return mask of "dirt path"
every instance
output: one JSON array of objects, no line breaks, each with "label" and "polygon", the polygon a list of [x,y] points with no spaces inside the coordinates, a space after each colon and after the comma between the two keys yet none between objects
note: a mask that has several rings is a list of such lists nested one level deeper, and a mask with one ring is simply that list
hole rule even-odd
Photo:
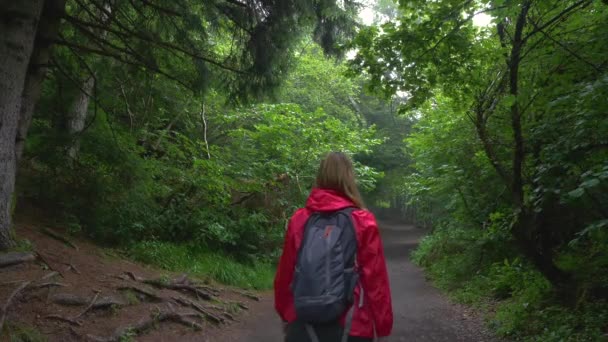
[{"label": "dirt path", "polygon": [[[422,270],[412,264],[409,259],[409,254],[415,247],[423,233],[412,226],[387,224],[382,224],[381,228],[391,283],[395,321],[391,342],[416,342],[461,341],[474,342],[497,341],[486,332],[482,323],[465,308],[451,303],[436,289],[426,281]],[[226,342],[281,342],[282,338],[279,321],[274,311],[272,294],[269,293],[243,317],[241,322],[235,325],[217,341]]]}]

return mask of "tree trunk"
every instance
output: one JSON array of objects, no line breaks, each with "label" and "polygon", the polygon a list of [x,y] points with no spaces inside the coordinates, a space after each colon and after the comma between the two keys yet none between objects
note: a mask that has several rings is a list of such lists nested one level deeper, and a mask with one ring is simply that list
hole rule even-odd
[{"label": "tree trunk", "polygon": [[0,32],[0,91],[0,228],[0,250],[7,249],[14,244],[11,234],[11,202],[14,189],[17,158],[15,147],[18,128],[22,107],[22,96],[30,59],[33,49],[39,20],[42,10],[43,0],[18,1],[2,0],[0,4]]},{"label": "tree trunk", "polygon": [[[95,72],[89,69],[90,74],[80,86],[80,91],[72,103],[69,114],[68,123],[69,134],[74,138],[68,151],[68,155],[74,160],[78,157],[80,146],[80,142],[79,135],[84,131],[86,122],[88,115],[88,110],[90,99],[96,84]],[[94,31],[98,35],[103,39],[107,37],[107,32],[104,28],[108,25],[111,19],[112,12],[111,1],[108,1],[103,4],[103,8],[101,7],[98,8],[99,15],[103,26]]]},{"label": "tree trunk", "polygon": [[548,246],[541,241],[548,232],[538,231],[543,224],[536,213],[525,210],[519,213],[515,224],[512,230],[515,240],[523,254],[531,261],[539,272],[558,290],[569,285],[570,277],[568,274],[557,267],[553,259],[553,246]]},{"label": "tree trunk", "polygon": [[31,56],[25,83],[22,95],[22,102],[21,111],[16,139],[16,147],[17,162],[21,158],[24,149],[26,136],[32,119],[36,104],[41,94],[42,85],[50,58],[51,45],[59,31],[60,19],[64,12],[65,6],[65,0],[56,0],[54,1],[45,1],[36,36],[34,45],[34,49]]},{"label": "tree trunk", "polygon": [[78,157],[80,142],[78,138],[78,135],[83,132],[88,114],[88,110],[90,99],[90,95],[95,87],[95,79],[93,76],[89,76],[89,78],[82,83],[81,90],[77,95],[72,104],[70,110],[68,126],[70,135],[74,137],[73,141],[68,151],[69,156],[74,160]]}]

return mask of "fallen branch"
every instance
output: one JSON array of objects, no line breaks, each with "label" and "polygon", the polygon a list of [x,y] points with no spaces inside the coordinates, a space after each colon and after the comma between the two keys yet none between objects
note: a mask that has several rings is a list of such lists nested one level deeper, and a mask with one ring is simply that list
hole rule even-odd
[{"label": "fallen branch", "polygon": [[35,254],[27,252],[12,252],[0,255],[0,268],[14,265],[33,261],[36,259]]},{"label": "fallen branch", "polygon": [[77,246],[68,239],[65,237],[47,228],[43,227],[42,229],[41,227],[41,232],[50,237],[64,243],[65,244],[70,247],[74,248],[75,250],[79,250]]},{"label": "fallen branch", "polygon": [[81,317],[82,316],[92,308],[100,293],[98,290],[95,295],[87,307],[79,314],[73,318],[75,320]]},{"label": "fallen branch", "polygon": [[82,273],[72,264],[70,263],[65,265],[69,266],[67,268],[67,270],[70,270],[79,275]]},{"label": "fallen branch", "polygon": [[32,282],[28,281],[27,281],[22,283],[19,287],[14,290],[8,298],[2,309],[0,313],[0,331],[2,331],[3,326],[9,306],[10,306],[14,298],[22,291]]},{"label": "fallen branch", "polygon": [[64,317],[57,315],[49,315],[44,317],[45,319],[56,320],[65,322],[78,326],[83,326],[81,325],[83,324],[78,321],[65,317]]}]

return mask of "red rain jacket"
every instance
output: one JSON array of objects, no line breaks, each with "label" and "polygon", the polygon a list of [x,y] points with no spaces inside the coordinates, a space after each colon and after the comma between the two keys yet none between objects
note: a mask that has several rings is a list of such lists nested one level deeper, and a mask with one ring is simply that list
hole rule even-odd
[{"label": "red rain jacket", "polygon": [[[378,337],[383,337],[391,334],[393,319],[390,290],[386,265],[382,244],[374,214],[366,210],[360,209],[353,211],[352,216],[357,238],[357,261],[359,269],[360,281],[364,291],[363,306],[355,308],[350,335],[359,337],[374,338],[374,328]],[[305,224],[311,213],[321,211],[334,211],[354,206],[352,201],[337,191],[322,189],[313,189],[304,208],[299,209],[290,219],[286,235],[282,254],[274,282],[275,308],[283,321],[292,322],[296,320],[293,294],[290,286],[293,279],[297,254],[303,238]],[[356,286],[354,303],[359,303],[360,295],[360,286]],[[340,320],[343,326],[346,312]]]}]

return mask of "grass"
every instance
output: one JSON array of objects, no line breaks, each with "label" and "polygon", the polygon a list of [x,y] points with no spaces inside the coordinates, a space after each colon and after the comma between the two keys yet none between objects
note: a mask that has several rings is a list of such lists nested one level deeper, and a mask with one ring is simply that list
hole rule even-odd
[{"label": "grass", "polygon": [[[19,323],[11,323],[6,325],[6,331],[8,334],[9,340],[7,341],[14,342],[46,342],[47,338],[35,327]],[[1,334],[0,338],[2,338]]]},{"label": "grass", "polygon": [[10,249],[11,252],[30,252],[34,250],[34,246],[32,242],[30,240],[26,239],[16,239],[15,242],[16,240],[15,246]]},{"label": "grass", "polygon": [[156,241],[139,242],[128,250],[129,256],[138,261],[157,266],[169,271],[185,272],[198,277],[210,279],[223,284],[248,289],[262,290],[271,288],[275,270],[274,266],[269,263],[255,262],[244,264],[229,256],[193,248],[188,246]]}]

